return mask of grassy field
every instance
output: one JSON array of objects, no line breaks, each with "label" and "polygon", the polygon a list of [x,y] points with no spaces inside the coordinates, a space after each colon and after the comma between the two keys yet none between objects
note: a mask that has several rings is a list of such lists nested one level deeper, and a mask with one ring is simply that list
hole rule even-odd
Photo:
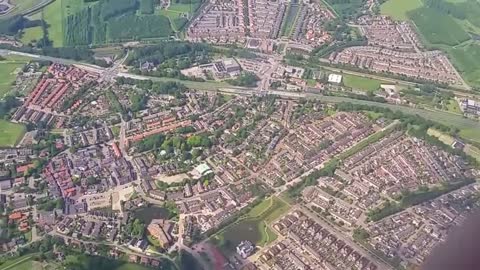
[{"label": "grassy field", "polygon": [[451,99],[446,106],[447,110],[447,111],[455,113],[457,113],[461,114],[462,112],[457,101],[453,99]]},{"label": "grassy field", "polygon": [[414,10],[423,6],[422,0],[389,0],[382,4],[380,8],[381,12],[381,14],[387,15],[391,17],[396,20],[408,20],[407,12]]},{"label": "grassy field", "polygon": [[148,270],[152,268],[148,268],[141,265],[129,263],[127,263],[115,269],[118,270]]},{"label": "grassy field", "polygon": [[[63,28],[63,0],[54,0],[56,1],[47,6],[43,10],[43,15],[44,19],[48,25],[48,33],[49,39],[53,41],[53,47],[62,47],[64,39]],[[81,0],[77,2],[82,2]]]},{"label": "grassy field", "polygon": [[23,44],[28,44],[28,43],[33,41],[37,41],[43,37],[43,31],[41,26],[35,26],[37,27],[28,28],[24,29],[21,40]]},{"label": "grassy field", "polygon": [[21,140],[26,131],[26,127],[23,125],[9,122],[5,120],[0,120],[0,147],[14,146],[17,143]]},{"label": "grassy field", "polygon": [[471,43],[466,45],[448,49],[447,50],[454,65],[462,75],[466,81],[474,85],[480,85],[480,45],[475,43]]},{"label": "grassy field", "polygon": [[5,61],[0,61],[0,99],[2,99],[5,95],[9,93],[11,89],[12,83],[15,82],[16,76],[15,72],[22,68],[28,61],[24,58],[19,57],[7,56]]},{"label": "grassy field", "polygon": [[462,43],[470,39],[470,37],[464,29],[450,16],[446,16],[432,8],[428,8],[424,7],[408,12],[409,17],[414,23],[427,42],[431,44],[441,44],[450,46],[454,46]]},{"label": "grassy field", "polygon": [[344,74],[343,77],[343,84],[348,87],[355,89],[363,90],[368,92],[377,90],[379,89],[381,84],[386,82],[381,82],[381,81],[369,78],[357,76],[356,75]]},{"label": "grassy field", "polygon": [[33,255],[29,254],[18,258],[13,260],[8,261],[1,265],[0,266],[0,270],[31,270],[32,268],[32,264],[33,260],[32,259]]}]

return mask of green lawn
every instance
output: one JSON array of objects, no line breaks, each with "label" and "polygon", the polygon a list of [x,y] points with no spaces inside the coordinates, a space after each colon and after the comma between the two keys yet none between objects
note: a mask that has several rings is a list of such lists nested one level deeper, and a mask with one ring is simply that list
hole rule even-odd
[{"label": "green lawn", "polygon": [[[64,39],[63,28],[63,5],[62,0],[55,0],[55,1],[43,9],[43,16],[45,20],[48,25],[48,33],[49,39],[53,41],[53,47],[62,47]],[[83,1],[78,1],[81,2]]]},{"label": "green lawn", "polygon": [[381,14],[390,16],[391,17],[396,20],[406,20],[408,19],[407,12],[414,10],[423,6],[422,0],[389,0],[382,4],[380,8],[381,12]]},{"label": "green lawn", "polygon": [[7,120],[0,120],[0,147],[4,147],[13,146],[21,140],[26,131],[26,127],[22,124],[18,124],[6,121]]},{"label": "green lawn", "polygon": [[119,267],[114,270],[149,270],[152,268],[148,268],[141,265],[129,263],[126,263]]},{"label": "green lawn", "polygon": [[2,99],[5,95],[9,93],[11,89],[12,83],[15,82],[16,76],[15,72],[22,68],[28,61],[26,58],[10,56],[5,56],[6,60],[0,62],[0,99]]},{"label": "green lawn", "polygon": [[43,37],[43,31],[41,26],[35,26],[37,27],[33,27],[24,29],[21,40],[23,44],[28,44],[28,43],[33,41],[37,41]]},{"label": "green lawn", "polygon": [[27,254],[29,255],[22,256],[18,258],[11,260],[8,261],[1,265],[0,266],[0,270],[32,270],[32,260],[33,254]]},{"label": "green lawn", "polygon": [[344,74],[343,77],[343,84],[348,87],[350,87],[354,89],[358,89],[371,92],[379,89],[381,84],[386,82],[382,82],[378,80],[364,77],[356,76],[357,75]]},{"label": "green lawn", "polygon": [[453,99],[450,99],[448,103],[446,107],[447,107],[447,111],[455,113],[462,113],[462,112],[457,101]]},{"label": "green lawn", "polygon": [[188,4],[176,3],[172,3],[167,10],[179,13],[188,13],[192,12],[193,13],[199,8],[200,4],[199,0],[198,2],[194,3],[192,3],[192,5]]}]

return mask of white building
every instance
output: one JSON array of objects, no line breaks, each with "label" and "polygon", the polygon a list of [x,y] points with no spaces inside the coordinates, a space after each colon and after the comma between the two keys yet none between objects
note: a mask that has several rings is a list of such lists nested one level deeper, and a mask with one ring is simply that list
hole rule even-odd
[{"label": "white building", "polygon": [[328,82],[331,83],[340,84],[342,81],[342,75],[335,74],[331,73],[333,74],[329,74],[328,78]]}]

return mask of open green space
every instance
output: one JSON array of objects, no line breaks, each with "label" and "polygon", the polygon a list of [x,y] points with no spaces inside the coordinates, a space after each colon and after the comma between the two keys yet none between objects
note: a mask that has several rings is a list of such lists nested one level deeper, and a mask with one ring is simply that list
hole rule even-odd
[{"label": "open green space", "polygon": [[275,220],[286,213],[291,208],[288,204],[276,197],[270,197],[254,207],[244,216],[240,217],[238,221],[228,226],[220,232],[216,234],[212,237],[212,241],[223,251],[228,254],[234,252],[235,248],[241,241],[248,240],[257,245],[258,246],[263,246],[268,244],[275,240],[277,236],[272,230],[269,225]]},{"label": "open green space", "polygon": [[18,270],[16,269],[23,270],[31,270],[32,268],[32,264],[33,260],[32,259],[34,255],[32,254],[27,254],[29,255],[22,256],[12,260],[7,261],[4,263],[0,265],[0,270]]},{"label": "open green space", "polygon": [[462,75],[466,81],[474,85],[480,85],[480,45],[476,43],[471,43],[464,46],[460,46],[448,49],[447,51],[451,57],[452,62],[457,69]]},{"label": "open green space", "polygon": [[370,92],[375,91],[379,89],[381,84],[385,84],[387,82],[383,82],[378,80],[365,77],[357,76],[356,75],[344,74],[343,77],[343,83],[345,86],[353,88]]},{"label": "open green space", "polygon": [[453,99],[450,99],[446,106],[447,110],[447,111],[455,113],[462,113],[462,112],[459,105],[457,101]]},{"label": "open green space", "polygon": [[[56,0],[47,6],[43,10],[43,17],[46,22],[48,26],[48,35],[49,39],[53,42],[53,47],[62,47],[64,39],[63,26],[63,0]],[[83,1],[78,1],[81,2]]]},{"label": "open green space", "polygon": [[23,125],[10,122],[0,119],[0,147],[9,147],[13,146],[21,140],[26,131],[26,127]]},{"label": "open green space", "polygon": [[10,92],[12,85],[15,81],[16,77],[16,72],[20,70],[28,61],[24,58],[19,57],[7,56],[5,60],[0,61],[0,99]]},{"label": "open green space", "polygon": [[346,0],[348,1],[342,0],[324,0],[323,2],[328,6],[333,9],[335,13],[344,18],[351,18],[358,14],[364,4],[364,0]]},{"label": "open green space", "polygon": [[407,12],[414,10],[423,6],[422,0],[390,0],[383,3],[380,8],[381,14],[387,15],[391,17],[396,20],[408,20]]},{"label": "open green space", "polygon": [[43,36],[43,30],[41,26],[37,26],[35,27],[27,28],[23,30],[23,33],[21,39],[22,43],[27,44],[33,41],[37,41],[41,39]]},{"label": "open green space", "polygon": [[126,263],[116,268],[115,270],[147,270],[152,269],[138,264],[128,263]]},{"label": "open green space", "polygon": [[441,44],[450,46],[454,46],[462,43],[470,39],[470,37],[466,31],[451,17],[444,14],[432,8],[423,7],[409,12],[408,14],[419,31],[428,43],[433,44]]}]

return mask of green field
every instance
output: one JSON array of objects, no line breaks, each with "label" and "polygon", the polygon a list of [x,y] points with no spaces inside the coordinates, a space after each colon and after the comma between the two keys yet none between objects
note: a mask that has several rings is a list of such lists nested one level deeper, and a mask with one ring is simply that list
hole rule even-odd
[{"label": "green field", "polygon": [[3,264],[0,265],[0,270],[32,270],[32,264],[33,260],[32,259],[33,255],[29,254],[12,260],[7,261]]},{"label": "green field", "polygon": [[343,77],[343,83],[345,86],[353,88],[370,92],[378,90],[380,87],[380,85],[386,83],[378,80],[364,77],[356,76],[357,75],[344,74]]},{"label": "green field", "polygon": [[63,26],[63,0],[57,0],[43,9],[43,17],[48,25],[48,35],[49,39],[53,42],[53,47],[62,47],[64,39]]},{"label": "green field", "polygon": [[457,69],[463,76],[466,81],[472,84],[476,85],[480,85],[480,45],[475,43],[471,43],[463,46],[447,49],[447,51],[451,57],[452,62]]},{"label": "green field", "polygon": [[28,61],[23,58],[15,57],[11,56],[7,56],[5,61],[0,61],[0,99],[10,92],[12,85],[15,81],[16,77],[16,73],[15,72],[22,68]]},{"label": "green field", "polygon": [[423,6],[422,0],[389,0],[382,4],[380,8],[381,12],[381,14],[387,15],[391,17],[396,20],[408,20],[407,12],[414,10]]},{"label": "green field", "polygon": [[27,44],[33,41],[37,41],[43,37],[43,31],[41,26],[35,26],[37,27],[28,28],[24,29],[23,32],[21,39],[21,41],[22,43]]},{"label": "green field", "polygon": [[409,16],[412,20],[419,31],[428,43],[433,44],[441,44],[449,46],[454,46],[462,43],[470,39],[470,37],[466,31],[451,17],[443,14],[432,8],[423,7],[412,11],[408,13]]},{"label": "green field", "polygon": [[201,1],[195,0],[191,2],[193,4],[171,3],[167,9],[162,9],[157,13],[166,17],[170,20],[170,23],[174,31],[177,32],[181,31],[184,26],[193,15],[198,9],[201,5]]},{"label": "green field", "polygon": [[447,111],[455,113],[457,113],[461,114],[462,112],[457,101],[453,99],[451,99],[446,106],[447,110]]},{"label": "green field", "polygon": [[8,147],[13,146],[21,140],[26,131],[26,127],[23,125],[9,122],[5,120],[0,120],[0,147]]},{"label": "green field", "polygon": [[128,263],[121,265],[122,266],[116,268],[115,270],[149,270],[152,268],[148,268],[141,265],[129,263]]}]

